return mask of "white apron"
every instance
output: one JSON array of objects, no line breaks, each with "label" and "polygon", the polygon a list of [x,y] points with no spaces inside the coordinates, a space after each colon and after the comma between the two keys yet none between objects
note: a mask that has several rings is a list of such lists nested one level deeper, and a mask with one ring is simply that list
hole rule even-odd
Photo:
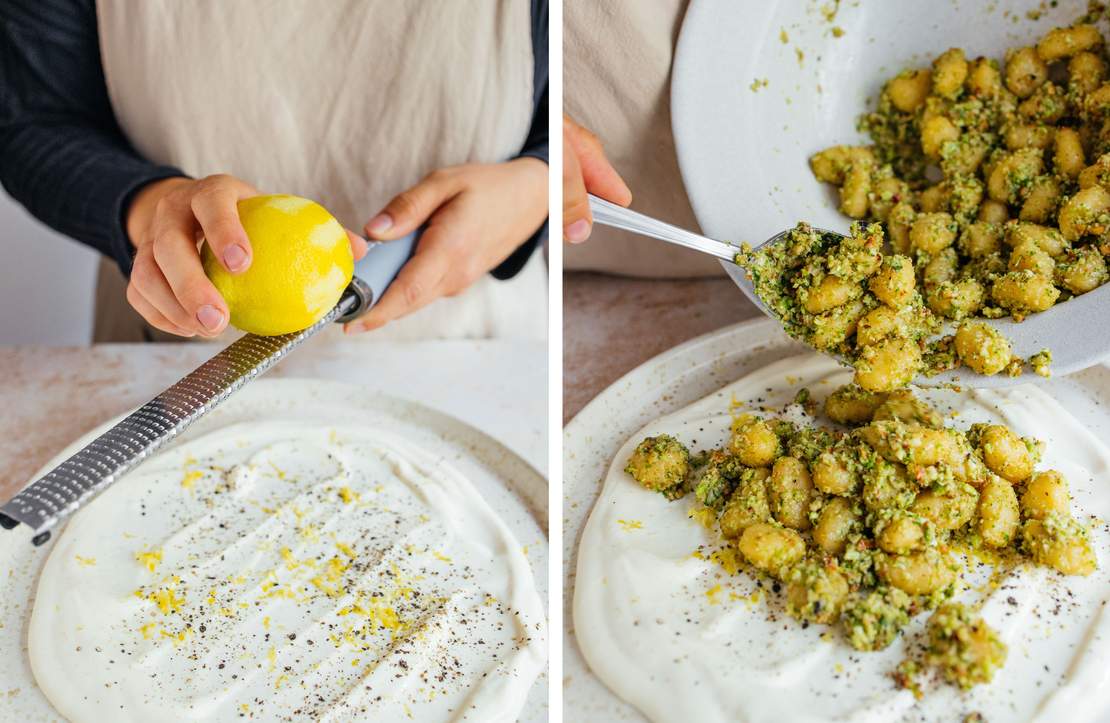
[{"label": "white apron", "polygon": [[[355,233],[393,197],[436,168],[470,162],[503,162],[519,152],[531,123],[534,74],[529,0],[329,0],[323,3],[300,0],[97,0],[102,61],[112,107],[125,134],[140,154],[156,163],[174,165],[195,178],[224,172],[243,179],[263,191],[297,194],[318,201]],[[539,252],[514,279],[502,282],[486,276],[460,296],[440,300],[365,337],[380,339],[513,337],[542,338],[546,335],[546,269]],[[118,278],[119,294],[99,292],[99,303],[126,304]]]},{"label": "white apron", "polygon": [[[698,230],[678,169],[671,127],[670,104],[670,78],[673,53],[688,0],[606,0],[564,0],[564,103],[567,114],[599,136],[609,158],[634,193],[632,208],[683,227]],[[577,245],[564,244],[564,266],[571,270],[592,270],[646,277],[722,276],[724,271],[714,258],[612,228],[595,226],[589,242]]]}]

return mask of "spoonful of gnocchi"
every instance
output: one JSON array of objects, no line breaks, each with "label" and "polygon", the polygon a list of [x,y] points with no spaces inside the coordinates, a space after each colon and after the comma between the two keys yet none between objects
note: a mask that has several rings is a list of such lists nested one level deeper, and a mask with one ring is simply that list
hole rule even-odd
[{"label": "spoonful of gnocchi", "polygon": [[662,240],[717,257],[735,283],[760,310],[780,322],[787,334],[855,369],[855,382],[868,391],[889,391],[913,382],[920,386],[959,385],[976,388],[1009,386],[1029,382],[1029,370],[1042,377],[1071,374],[1110,357],[1110,292],[1104,287],[1063,299],[1063,292],[1035,269],[1041,240],[1032,238],[1016,246],[1020,251],[1017,268],[999,275],[992,288],[993,306],[984,305],[983,288],[956,277],[957,255],[945,235],[956,233],[941,221],[915,226],[919,244],[936,244],[938,252],[917,263],[909,256],[893,251],[880,223],[854,223],[848,236],[802,224],[772,237],[756,248],[711,239],[591,196],[590,203],[595,222]]}]

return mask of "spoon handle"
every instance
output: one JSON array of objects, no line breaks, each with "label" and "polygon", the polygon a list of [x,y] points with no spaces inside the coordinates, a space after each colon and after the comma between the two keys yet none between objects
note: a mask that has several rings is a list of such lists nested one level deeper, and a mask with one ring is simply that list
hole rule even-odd
[{"label": "spoon handle", "polygon": [[732,262],[739,248],[727,243],[699,235],[611,203],[589,193],[590,208],[596,223],[633,232],[685,247]]}]

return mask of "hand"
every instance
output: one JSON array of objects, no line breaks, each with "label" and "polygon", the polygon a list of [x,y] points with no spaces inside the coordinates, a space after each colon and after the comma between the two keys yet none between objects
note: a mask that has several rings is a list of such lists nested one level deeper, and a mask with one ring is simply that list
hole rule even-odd
[{"label": "hand", "polygon": [[503,261],[540,228],[547,215],[548,164],[528,157],[497,164],[471,164],[438,170],[396,197],[365,226],[367,238],[385,241],[397,239],[427,223],[413,256],[401,270],[378,304],[363,317],[344,326],[347,333],[373,330],[422,307],[439,297],[457,295]]},{"label": "hand", "polygon": [[593,219],[589,209],[588,192],[625,207],[631,203],[632,197],[630,190],[606,157],[601,143],[596,136],[564,114],[563,139],[564,151],[563,186],[564,197],[563,218],[564,239],[571,243],[580,243],[587,240],[592,230]]},{"label": "hand", "polygon": [[[223,266],[234,275],[250,268],[252,255],[251,244],[239,220],[237,201],[259,194],[251,185],[228,175],[215,175],[198,180],[178,177],[153,182],[139,191],[130,204],[125,219],[126,231],[136,252],[127,293],[127,300],[147,322],[158,329],[181,336],[215,337],[226,328],[229,318],[226,302],[204,273],[199,251],[201,239],[206,240]],[[348,231],[355,259],[360,258],[366,253],[366,242]]]}]

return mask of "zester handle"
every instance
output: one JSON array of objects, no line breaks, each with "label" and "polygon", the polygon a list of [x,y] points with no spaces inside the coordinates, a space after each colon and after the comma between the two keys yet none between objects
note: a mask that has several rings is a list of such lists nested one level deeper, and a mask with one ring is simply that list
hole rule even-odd
[{"label": "zester handle", "polygon": [[353,320],[367,311],[378,302],[397,275],[402,266],[411,258],[420,235],[424,227],[398,240],[383,242],[372,242],[365,257],[355,264],[354,276],[349,289],[358,296],[359,304],[350,311],[335,321],[343,323]]}]

